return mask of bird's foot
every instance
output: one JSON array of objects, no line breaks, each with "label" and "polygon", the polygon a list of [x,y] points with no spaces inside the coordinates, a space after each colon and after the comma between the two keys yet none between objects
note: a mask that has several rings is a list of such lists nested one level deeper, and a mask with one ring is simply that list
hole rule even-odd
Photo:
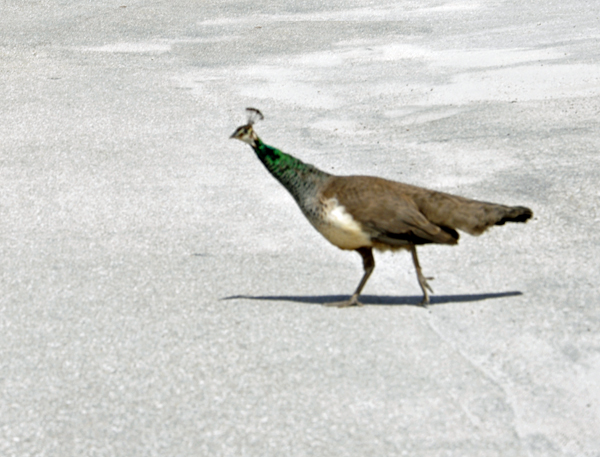
[{"label": "bird's foot", "polygon": [[362,303],[358,301],[358,295],[354,295],[348,300],[328,303],[324,303],[324,306],[331,307],[335,307],[342,308],[354,306],[363,306],[363,304]]},{"label": "bird's foot", "polygon": [[419,284],[423,292],[423,299],[419,302],[419,306],[426,308],[429,303],[430,303],[429,292],[434,293],[433,289],[430,286],[427,281],[435,279],[432,277],[425,277],[421,274],[418,274],[418,278]]}]

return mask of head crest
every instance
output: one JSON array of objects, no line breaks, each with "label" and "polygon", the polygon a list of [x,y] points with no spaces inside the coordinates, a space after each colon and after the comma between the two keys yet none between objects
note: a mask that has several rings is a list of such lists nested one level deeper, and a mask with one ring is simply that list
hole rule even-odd
[{"label": "head crest", "polygon": [[248,120],[247,125],[253,125],[256,121],[260,121],[264,119],[264,117],[261,112],[257,109],[249,107],[250,108],[246,108],[246,110],[248,114]]}]

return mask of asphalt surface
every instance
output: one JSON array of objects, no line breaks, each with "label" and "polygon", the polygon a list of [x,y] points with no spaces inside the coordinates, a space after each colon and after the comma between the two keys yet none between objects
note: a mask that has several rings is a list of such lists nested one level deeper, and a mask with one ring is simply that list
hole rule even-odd
[{"label": "asphalt surface", "polygon": [[[600,456],[600,207],[600,114],[599,13],[594,2],[356,1],[271,2],[267,1],[195,2],[178,1],[28,2],[8,0],[0,8],[0,456],[46,456]],[[334,248],[307,223],[289,195],[265,170],[247,146],[227,138],[244,120],[247,105],[261,109],[266,119],[255,128],[264,141],[332,173],[375,175],[483,200],[532,207],[535,217],[528,223],[496,227],[477,239],[464,234],[458,247],[420,248],[421,263],[435,291],[429,309],[418,308],[420,292],[408,253],[376,254],[377,267],[364,292],[365,307],[338,310],[320,305],[349,296],[363,273],[359,255]]]}]

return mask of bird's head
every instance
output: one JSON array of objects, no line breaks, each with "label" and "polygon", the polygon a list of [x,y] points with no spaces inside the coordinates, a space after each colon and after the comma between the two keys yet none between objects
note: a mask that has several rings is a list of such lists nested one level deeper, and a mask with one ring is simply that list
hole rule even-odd
[{"label": "bird's head", "polygon": [[248,120],[246,124],[237,128],[235,131],[230,137],[231,138],[237,139],[246,143],[255,148],[258,138],[257,134],[253,131],[253,125],[257,120],[261,120],[264,118],[261,112],[254,108],[247,108],[246,110],[248,113]]},{"label": "bird's head", "polygon": [[256,135],[251,124],[249,124],[238,127],[235,131],[229,138],[237,139],[246,143],[253,147],[255,146],[258,139],[257,133]]}]

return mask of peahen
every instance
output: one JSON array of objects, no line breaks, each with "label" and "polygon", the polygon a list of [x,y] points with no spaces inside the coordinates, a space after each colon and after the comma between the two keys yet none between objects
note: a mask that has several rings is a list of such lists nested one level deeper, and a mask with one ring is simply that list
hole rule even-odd
[{"label": "peahen", "polygon": [[502,225],[506,222],[526,222],[533,214],[529,208],[518,206],[513,207],[478,201],[375,177],[365,176],[336,176],[325,172],[292,156],[264,143],[257,135],[252,127],[255,121],[264,119],[262,113],[255,108],[247,108],[249,115],[247,124],[237,128],[231,137],[249,144],[270,173],[289,191],[310,223],[332,244],[343,250],[356,250],[363,258],[364,274],[353,295],[346,301],[327,304],[340,307],[360,305],[359,296],[375,267],[373,248],[383,251],[405,249],[411,252],[419,284],[423,292],[422,306],[429,303],[429,291],[433,292],[427,281],[431,279],[423,275],[415,246],[434,243],[452,245],[457,244],[459,238],[458,229],[473,235],[479,235],[493,225]]}]

